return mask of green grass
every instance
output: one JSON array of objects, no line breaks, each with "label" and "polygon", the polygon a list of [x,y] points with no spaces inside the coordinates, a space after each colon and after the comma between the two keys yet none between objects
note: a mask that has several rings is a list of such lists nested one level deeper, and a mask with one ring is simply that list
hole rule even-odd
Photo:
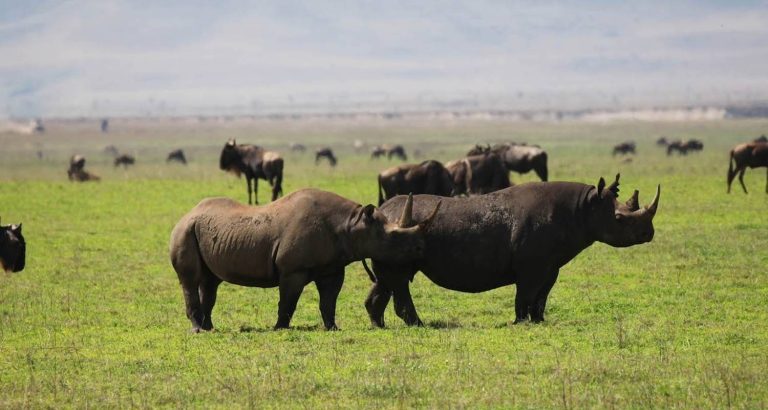
[{"label": "green grass", "polygon": [[[726,152],[732,145],[765,132],[768,121],[732,121],[689,123],[538,124],[489,121],[437,122],[275,122],[187,124],[149,121],[137,123],[115,120],[107,137],[96,133],[96,124],[51,122],[46,136],[0,136],[0,213],[3,223],[23,222],[28,245],[27,269],[19,274],[0,274],[0,407],[280,407],[585,408],[766,408],[768,404],[768,195],[764,194],[765,169],[747,171],[748,194],[725,194]],[[654,242],[621,250],[597,243],[564,267],[550,298],[544,325],[513,325],[515,286],[478,294],[464,294],[441,289],[418,274],[412,286],[415,303],[427,328],[407,328],[388,308],[386,330],[371,329],[363,305],[370,284],[359,264],[349,266],[336,315],[342,332],[323,332],[315,287],[307,286],[289,331],[272,332],[278,301],[277,290],[222,285],[214,313],[215,333],[189,335],[181,291],[167,254],[169,232],[179,218],[203,197],[221,195],[245,200],[244,182],[217,170],[217,154],[229,136],[286,152],[285,192],[308,186],[331,190],[365,204],[376,200],[375,174],[390,163],[352,154],[351,141],[399,142],[444,161],[458,156],[475,142],[513,139],[539,143],[549,151],[552,179],[594,183],[622,171],[622,200],[637,187],[643,204],[650,200],[657,182],[663,186]],[[668,158],[652,142],[661,135],[703,138],[705,151],[685,158]],[[310,156],[286,153],[290,141],[333,146],[340,154],[339,168],[315,167]],[[65,175],[67,157],[77,151],[89,157],[86,168],[103,177],[101,183],[71,184]],[[114,170],[101,150],[109,143],[138,156],[137,167]],[[630,164],[609,156],[612,144],[627,139],[636,139],[640,155]],[[188,150],[190,167],[163,164],[165,153],[178,146]],[[267,184],[262,181],[260,199],[268,199]],[[534,177],[513,175],[514,182],[532,181]],[[37,161],[36,150],[43,149],[46,158]]]}]

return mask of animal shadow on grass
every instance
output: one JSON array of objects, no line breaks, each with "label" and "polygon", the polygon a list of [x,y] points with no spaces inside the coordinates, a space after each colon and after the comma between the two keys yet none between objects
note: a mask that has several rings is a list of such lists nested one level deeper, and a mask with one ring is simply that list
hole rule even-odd
[{"label": "animal shadow on grass", "polygon": [[444,320],[436,320],[427,322],[426,327],[434,329],[453,329],[462,328],[461,324],[457,321],[451,320],[448,321]]},{"label": "animal shadow on grass", "polygon": [[[265,327],[257,327],[246,325],[242,325],[238,328],[240,333],[267,333],[276,331],[271,326]],[[299,331],[319,331],[324,329],[321,325],[318,324],[314,325],[306,325],[292,326],[288,329],[282,329],[280,330]]]}]

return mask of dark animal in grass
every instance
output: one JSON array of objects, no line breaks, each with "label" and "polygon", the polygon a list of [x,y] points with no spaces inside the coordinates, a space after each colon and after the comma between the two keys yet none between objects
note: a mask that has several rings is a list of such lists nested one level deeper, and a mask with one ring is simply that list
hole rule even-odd
[{"label": "dark animal in grass", "polygon": [[451,176],[444,166],[439,161],[429,160],[418,164],[408,164],[391,167],[379,173],[378,180],[379,206],[385,201],[397,195],[414,194],[428,194],[440,196],[452,196],[454,188]]},{"label": "dark animal in grass", "polygon": [[84,169],[86,160],[84,156],[77,154],[70,157],[70,163],[69,167],[67,171],[68,179],[71,181],[81,182],[94,181],[99,181],[101,178],[89,172]]},{"label": "dark animal in grass", "polygon": [[102,133],[107,133],[109,129],[109,120],[107,119],[102,119],[100,124],[100,128]]},{"label": "dark animal in grass", "polygon": [[113,145],[109,145],[104,148],[103,152],[114,157],[116,157],[119,155],[119,151],[117,147]]},{"label": "dark animal in grass", "polygon": [[[433,216],[421,224],[405,228],[395,223],[397,216],[388,219],[372,205],[363,206],[333,193],[312,189],[303,189],[264,206],[250,207],[226,198],[204,199],[177,223],[170,237],[170,259],[182,286],[188,316],[195,332],[213,329],[211,315],[216,299],[217,288],[222,281],[244,286],[268,288],[279,287],[278,318],[274,328],[287,328],[304,287],[314,281],[320,295],[320,310],[326,330],[336,329],[335,314],[336,301],[344,280],[344,269],[349,263],[369,257],[400,262],[420,257],[423,251],[423,235],[437,211],[438,205],[433,209]],[[411,221],[411,215],[401,212],[400,220]],[[411,206],[400,206],[405,209],[410,212]]]},{"label": "dark animal in grass", "polygon": [[15,225],[0,225],[0,268],[5,272],[19,272],[23,270],[25,266],[26,246],[25,240],[22,233],[22,223]]},{"label": "dark animal in grass", "polygon": [[656,145],[661,146],[667,146],[669,143],[668,139],[665,137],[663,136],[656,140]]},{"label": "dark animal in grass", "polygon": [[323,147],[325,148],[318,149],[315,154],[315,163],[317,166],[322,158],[326,158],[331,166],[334,167],[337,165],[337,159],[334,154],[331,148],[327,147]]},{"label": "dark animal in grass", "polygon": [[540,147],[536,145],[532,145],[512,143],[506,143],[504,144],[498,144],[493,147],[483,146],[477,145],[467,153],[467,156],[477,155],[489,152],[499,156],[508,170],[523,174],[527,173],[533,170],[542,181],[547,181],[548,177],[548,170],[547,165],[548,157],[546,152]]},{"label": "dark animal in grass", "polygon": [[454,195],[468,194],[476,194],[480,195],[509,187],[511,184],[508,171],[500,157],[493,153],[484,153],[486,154],[474,155],[462,159],[449,162],[445,166],[449,173],[454,184]]},{"label": "dark animal in grass", "polygon": [[166,163],[175,162],[182,163],[180,164],[187,165],[187,160],[183,150],[181,149],[177,149],[172,151],[168,154],[168,155],[166,159]]},{"label": "dark animal in grass", "polygon": [[768,142],[768,137],[765,136],[767,135],[761,135],[761,136],[757,138],[752,142]]},{"label": "dark animal in grass", "polygon": [[235,173],[239,178],[242,173],[246,178],[249,204],[258,203],[258,179],[267,180],[272,188],[272,201],[276,200],[282,193],[283,168],[284,162],[279,153],[266,150],[259,146],[247,144],[237,144],[233,138],[225,144],[220,157],[220,169],[226,171]]},{"label": "dark animal in grass", "polygon": [[[744,173],[747,167],[751,168],[768,167],[768,142],[752,142],[748,143],[743,143],[736,146],[730,151],[730,156],[727,180],[727,192],[730,193],[732,181],[738,173],[740,183],[745,193],[748,193],[743,180]],[[766,193],[768,193],[768,170],[767,168],[766,183]]]},{"label": "dark animal in grass", "polygon": [[302,153],[306,151],[306,146],[302,144],[298,143],[290,143],[289,147],[292,152]]},{"label": "dark animal in grass", "polygon": [[[650,205],[640,208],[637,190],[625,204],[617,202],[619,175],[608,187],[603,179],[595,186],[569,182],[536,182],[523,184],[485,195],[466,198],[442,198],[426,195],[414,196],[413,220],[407,221],[406,226],[424,220],[429,210],[441,199],[441,210],[425,235],[425,256],[404,263],[374,258],[372,277],[376,279],[365,304],[373,326],[384,326],[383,312],[393,296],[396,314],[409,325],[422,325],[410,295],[409,282],[419,270],[438,286],[457,291],[477,293],[516,283],[515,313],[516,323],[529,319],[534,322],[543,322],[547,297],[558,276],[559,269],[596,241],[616,247],[626,247],[651,241],[654,235],[653,219],[658,207],[660,187]],[[395,211],[403,207],[405,197],[399,196],[386,202],[379,210],[391,218]]]},{"label": "dark animal in grass", "polygon": [[681,155],[686,155],[690,152],[694,152],[703,150],[703,142],[695,139],[691,139],[685,141],[679,140],[671,142],[667,145],[667,155],[669,156],[676,152]]},{"label": "dark animal in grass", "polygon": [[385,147],[379,146],[375,146],[374,148],[373,146],[371,153],[371,157],[372,159],[376,159],[386,155],[387,151]]},{"label": "dark animal in grass", "polygon": [[636,147],[635,142],[631,141],[627,141],[616,145],[613,147],[612,156],[618,155],[636,154]]},{"label": "dark animal in grass", "polygon": [[132,156],[127,154],[123,154],[118,156],[114,159],[114,165],[115,167],[122,166],[127,169],[129,165],[134,165],[135,163],[135,157]]}]

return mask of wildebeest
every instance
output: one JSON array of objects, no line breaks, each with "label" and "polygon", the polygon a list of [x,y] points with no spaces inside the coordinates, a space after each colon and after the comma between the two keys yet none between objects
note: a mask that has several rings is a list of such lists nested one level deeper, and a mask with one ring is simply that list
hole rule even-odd
[{"label": "wildebeest", "polygon": [[107,133],[109,128],[109,120],[105,118],[101,120],[100,127],[102,133]]},{"label": "wildebeest", "polygon": [[681,155],[686,155],[690,152],[700,151],[703,150],[703,142],[695,139],[690,139],[685,141],[679,140],[674,141],[670,142],[667,146],[667,154],[668,156],[672,155],[673,151],[677,151]]},{"label": "wildebeest", "polygon": [[496,191],[511,186],[508,170],[499,156],[491,152],[487,152],[479,155],[472,155],[465,158],[448,162],[445,166],[451,176],[452,181],[454,185],[454,195],[469,194],[483,194]]},{"label": "wildebeest", "polygon": [[[365,304],[373,326],[384,326],[383,313],[393,295],[396,314],[409,325],[422,325],[410,296],[409,282],[419,270],[438,286],[462,292],[482,292],[515,283],[517,287],[515,306],[516,323],[530,319],[534,322],[543,322],[547,297],[557,278],[560,268],[596,241],[616,247],[626,247],[651,241],[654,235],[653,219],[658,207],[660,187],[650,205],[640,209],[637,190],[625,205],[617,202],[619,175],[608,188],[601,177],[597,187],[573,182],[534,182],[519,185],[487,195],[464,198],[442,198],[441,210],[425,235],[424,257],[403,263],[374,258],[372,277],[375,281]],[[429,211],[441,198],[428,195],[414,196],[413,219],[404,226],[424,220]],[[386,202],[379,210],[389,218],[402,207],[405,197],[399,196]]]},{"label": "wildebeest", "polygon": [[539,146],[513,143],[506,143],[504,144],[498,144],[493,147],[484,147],[477,145],[467,153],[467,156],[477,155],[482,153],[489,152],[494,153],[500,157],[508,170],[523,174],[533,170],[542,181],[547,181],[548,177],[547,159],[548,159],[547,153]]},{"label": "wildebeest", "polygon": [[306,151],[306,146],[302,144],[293,142],[294,143],[290,143],[289,147],[292,152],[295,152],[302,153]]},{"label": "wildebeest", "polygon": [[[743,180],[744,173],[747,167],[751,168],[768,167],[768,142],[752,142],[748,143],[743,143],[736,146],[730,151],[730,156],[727,180],[727,192],[730,193],[732,181],[737,174],[739,175],[739,181],[745,193],[748,193]],[[767,171],[766,192],[768,194],[768,173]]]},{"label": "wildebeest", "polygon": [[173,162],[178,162],[182,164],[187,165],[187,161],[183,150],[181,149],[178,149],[171,151],[168,155],[166,159],[166,163]]},{"label": "wildebeest", "polygon": [[439,161],[430,160],[417,164],[408,164],[391,167],[379,173],[378,178],[379,206],[386,200],[398,195],[411,194],[428,194],[440,196],[451,196],[454,189],[452,179],[448,171]]},{"label": "wildebeest", "polygon": [[101,178],[85,170],[84,168],[86,160],[84,156],[77,154],[70,157],[70,163],[69,167],[67,171],[68,179],[71,181],[83,182],[92,181],[99,181]]},{"label": "wildebeest", "polygon": [[116,157],[119,155],[119,151],[117,147],[113,145],[109,145],[104,148],[103,152],[114,157]]},{"label": "wildebeest", "polygon": [[260,178],[268,181],[272,188],[272,201],[276,200],[282,193],[283,168],[284,164],[283,160],[279,153],[266,150],[259,146],[248,144],[236,144],[236,140],[232,139],[225,144],[220,157],[220,169],[238,175],[245,174],[248,194],[248,204],[258,203],[258,179]]},{"label": "wildebeest", "polygon": [[[287,328],[303,289],[309,282],[315,282],[320,296],[320,310],[326,330],[336,329],[335,304],[344,280],[344,267],[350,263],[368,257],[399,262],[418,257],[423,253],[423,236],[438,209],[434,207],[432,216],[419,225],[405,228],[391,221],[372,205],[363,206],[333,193],[312,189],[305,189],[290,194],[270,204],[258,207],[249,207],[227,198],[206,198],[182,218],[172,231],[170,242],[170,258],[182,286],[188,316],[195,332],[213,329],[211,313],[215,303],[217,288],[222,281],[253,287],[279,287],[278,318],[274,328]],[[411,221],[412,198],[402,207],[400,220]]]},{"label": "wildebeest", "polygon": [[629,154],[636,154],[636,147],[635,142],[631,141],[626,142],[620,143],[613,147],[612,155],[614,156],[618,154],[624,155]]},{"label": "wildebeest", "polygon": [[135,157],[132,156],[128,154],[121,154],[114,159],[114,166],[117,167],[122,165],[125,169],[126,168],[131,165],[135,165]]},{"label": "wildebeest", "polygon": [[667,146],[669,143],[668,139],[664,136],[661,136],[660,138],[656,140],[656,145],[661,146]]},{"label": "wildebeest", "polygon": [[376,146],[372,149],[371,158],[377,158],[386,155],[389,160],[394,156],[399,158],[404,161],[407,161],[407,155],[403,146],[401,145],[396,145],[392,146],[388,145],[382,145],[380,146]]},{"label": "wildebeest", "polygon": [[768,142],[768,137],[765,136],[767,135],[761,135],[761,136],[753,140],[755,141],[752,142]]},{"label": "wildebeest", "polygon": [[19,272],[23,270],[25,266],[26,243],[22,233],[22,224],[20,223],[17,225],[0,225],[0,268],[5,272]]},{"label": "wildebeest", "polygon": [[331,148],[327,147],[323,147],[325,148],[318,149],[315,154],[315,164],[317,165],[322,158],[326,158],[329,162],[332,167],[335,167],[337,163],[337,159],[334,154]]}]

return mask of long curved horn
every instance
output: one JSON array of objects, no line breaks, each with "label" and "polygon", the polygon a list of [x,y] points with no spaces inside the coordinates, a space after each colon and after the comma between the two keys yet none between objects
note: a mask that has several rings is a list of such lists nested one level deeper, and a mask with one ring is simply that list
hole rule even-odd
[{"label": "long curved horn", "polygon": [[634,212],[640,209],[639,202],[639,191],[635,190],[633,194],[630,198],[626,203],[630,210]]},{"label": "long curved horn", "polygon": [[425,221],[422,222],[418,225],[423,229],[428,229],[431,224],[434,220],[441,206],[442,202],[443,201],[439,200],[436,205],[433,211],[432,212]]},{"label": "long curved horn", "polygon": [[646,207],[647,210],[652,216],[656,214],[657,209],[660,196],[660,184],[659,186],[658,184],[656,193],[654,198],[652,202],[649,206]]},{"label": "long curved horn", "polygon": [[399,227],[404,228],[410,227],[413,223],[412,213],[413,201],[412,193],[409,193],[407,200],[403,209],[403,211],[399,221]]}]

